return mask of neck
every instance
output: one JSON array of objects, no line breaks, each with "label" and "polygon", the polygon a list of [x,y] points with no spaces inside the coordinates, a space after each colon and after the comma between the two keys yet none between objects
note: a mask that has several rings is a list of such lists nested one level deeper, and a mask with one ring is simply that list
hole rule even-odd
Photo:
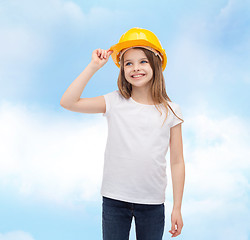
[{"label": "neck", "polygon": [[134,100],[144,104],[153,104],[153,101],[150,89],[149,88],[145,88],[137,87],[132,86],[132,89],[131,96]]}]

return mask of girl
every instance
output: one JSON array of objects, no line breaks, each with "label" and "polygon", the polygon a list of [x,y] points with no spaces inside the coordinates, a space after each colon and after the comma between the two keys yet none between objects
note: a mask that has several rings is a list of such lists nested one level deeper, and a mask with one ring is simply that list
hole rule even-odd
[{"label": "girl", "polygon": [[[166,93],[163,74],[167,61],[165,51],[155,34],[148,30],[140,28],[133,28],[122,35],[118,44],[112,46],[109,50],[97,49],[93,51],[91,62],[69,87],[64,94],[60,103],[62,107],[72,111],[86,113],[103,113],[108,122],[108,135],[106,147],[101,191],[102,199],[102,231],[104,240],[128,240],[133,216],[135,218],[136,236],[138,240],[161,240],[163,235],[165,222],[165,191],[167,183],[166,168],[166,161],[165,156],[170,146],[170,159],[173,189],[173,198],[174,202],[171,217],[171,231],[172,237],[178,236],[181,232],[183,225],[181,209],[185,175],[185,163],[184,165],[181,123],[183,122],[180,106],[176,103],[172,102]],[[107,63],[110,55],[120,70],[118,80],[119,89],[102,96],[90,98],[80,98],[86,85],[95,72]]]}]

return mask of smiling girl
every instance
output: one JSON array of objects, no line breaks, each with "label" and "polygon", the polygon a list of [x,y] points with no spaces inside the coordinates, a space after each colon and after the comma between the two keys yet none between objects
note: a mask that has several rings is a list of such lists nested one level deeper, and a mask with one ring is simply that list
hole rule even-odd
[{"label": "smiling girl", "polygon": [[[112,46],[109,50],[97,49],[93,51],[91,61],[81,74],[76,78],[63,95],[60,103],[62,107],[72,111],[86,113],[102,113],[107,118],[108,126],[108,136],[106,146],[101,190],[102,200],[102,227],[104,240],[128,240],[132,219],[135,218],[136,236],[137,240],[144,240],[148,239],[161,240],[164,232],[165,218],[165,192],[167,184],[166,167],[166,161],[165,157],[170,146],[170,160],[173,190],[173,207],[171,217],[171,231],[172,237],[178,236],[181,232],[183,225],[181,209],[185,175],[185,166],[184,162],[181,124],[183,120],[182,113],[179,105],[171,101],[166,92],[163,74],[167,61],[166,53],[156,35],[147,29],[137,28],[132,28],[121,36],[119,43]],[[86,85],[96,71],[106,64],[110,56],[120,69],[118,80],[118,89],[104,95],[91,98],[80,98]]]}]

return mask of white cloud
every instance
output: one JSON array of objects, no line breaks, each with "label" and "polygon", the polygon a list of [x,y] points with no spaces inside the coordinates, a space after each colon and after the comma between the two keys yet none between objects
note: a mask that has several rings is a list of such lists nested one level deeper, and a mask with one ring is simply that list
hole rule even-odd
[{"label": "white cloud", "polygon": [[12,231],[14,232],[9,232],[4,234],[0,233],[0,240],[34,240],[34,238],[28,233],[21,231]]},{"label": "white cloud", "polygon": [[99,189],[101,182],[105,146],[106,134],[105,130],[106,124],[105,119],[98,121],[92,120],[91,123],[86,121],[85,115],[82,115],[82,121],[71,120],[63,119],[50,113],[39,113],[35,108],[29,109],[21,105],[14,105],[3,101],[0,108],[0,177],[2,187],[10,187],[23,196],[32,197],[39,200],[52,201],[61,204],[66,204],[73,205],[78,202],[84,200],[96,199],[95,194],[99,194]]}]

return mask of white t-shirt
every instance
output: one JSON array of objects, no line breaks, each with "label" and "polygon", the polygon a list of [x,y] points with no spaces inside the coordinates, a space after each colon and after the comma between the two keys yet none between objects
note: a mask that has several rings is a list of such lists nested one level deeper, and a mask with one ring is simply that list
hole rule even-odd
[{"label": "white t-shirt", "polygon": [[[166,161],[165,157],[168,151],[170,135],[170,128],[182,122],[169,109],[167,118],[162,128],[161,127],[163,122],[166,117],[166,110],[161,108],[162,114],[156,109],[155,105],[148,105],[139,103],[131,98],[127,99],[120,94],[119,89],[104,95],[106,105],[106,112],[102,115],[107,118],[108,126],[108,134],[104,158],[103,176],[101,190],[101,195],[107,197],[128,202],[146,204],[161,204],[165,202],[165,190],[167,185],[166,166]],[[183,118],[182,113],[179,105],[172,102],[168,102],[178,117]]]}]

